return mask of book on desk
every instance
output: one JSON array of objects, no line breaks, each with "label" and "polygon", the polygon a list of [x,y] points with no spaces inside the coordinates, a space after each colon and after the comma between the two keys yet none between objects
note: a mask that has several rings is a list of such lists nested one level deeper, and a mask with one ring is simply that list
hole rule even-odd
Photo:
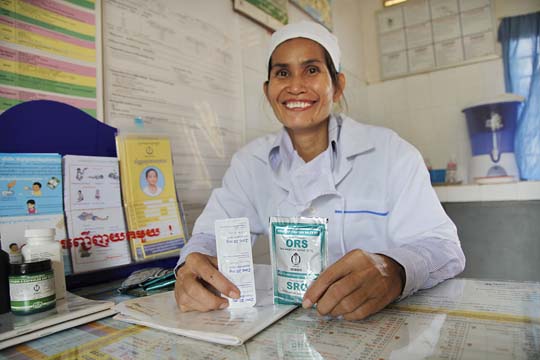
[{"label": "book on desk", "polygon": [[63,330],[110,316],[117,312],[113,309],[115,303],[111,301],[104,301],[90,300],[73,294],[68,292],[66,298],[58,301],[55,308],[44,312],[28,315],[15,315],[11,313],[0,314],[0,349],[2,349]]},{"label": "book on desk", "polygon": [[125,301],[117,304],[115,308],[120,314],[115,315],[115,319],[164,331],[200,340],[226,345],[241,345],[249,339],[295,309],[296,305],[280,305],[273,304],[273,288],[270,265],[255,265],[254,269],[257,298],[257,304],[253,307],[226,309],[207,312],[181,312],[176,303],[173,291],[166,292],[150,296]]}]

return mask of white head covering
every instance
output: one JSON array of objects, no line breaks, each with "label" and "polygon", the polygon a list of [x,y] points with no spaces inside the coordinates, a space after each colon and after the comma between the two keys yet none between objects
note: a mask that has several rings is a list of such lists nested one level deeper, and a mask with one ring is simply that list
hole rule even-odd
[{"label": "white head covering", "polygon": [[296,38],[306,38],[314,41],[320,44],[329,54],[333,62],[335,69],[339,72],[340,69],[341,53],[339,46],[337,37],[331,33],[323,26],[317,23],[309,21],[303,21],[289,24],[274,32],[271,38],[268,53],[267,62],[267,66],[275,49],[282,43],[288,40]]}]

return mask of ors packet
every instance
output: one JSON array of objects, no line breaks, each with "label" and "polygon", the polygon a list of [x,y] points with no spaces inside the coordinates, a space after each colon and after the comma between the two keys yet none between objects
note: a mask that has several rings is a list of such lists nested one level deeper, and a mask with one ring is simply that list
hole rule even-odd
[{"label": "ors packet", "polygon": [[227,297],[229,301],[229,308],[233,309],[254,306],[256,302],[256,292],[254,276],[254,270],[249,222],[247,218],[232,218],[232,219],[215,220],[215,229],[218,266],[219,271],[237,287],[240,291],[240,299],[235,299]]},{"label": "ors packet", "polygon": [[327,238],[328,234],[327,227],[328,219],[324,218],[294,217],[270,217],[269,237],[274,287],[274,304],[301,304],[305,293],[311,284],[326,267],[327,255]]}]

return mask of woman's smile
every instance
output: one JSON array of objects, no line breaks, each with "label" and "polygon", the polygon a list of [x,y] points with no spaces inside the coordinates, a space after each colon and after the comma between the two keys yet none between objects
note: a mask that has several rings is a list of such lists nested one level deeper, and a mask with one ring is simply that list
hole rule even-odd
[{"label": "woman's smile", "polygon": [[266,95],[279,121],[292,133],[296,131],[317,133],[326,131],[326,124],[333,106],[335,91],[330,74],[325,62],[324,49],[317,43],[311,40],[303,38],[296,38],[287,41],[278,46],[273,53],[269,80],[265,86]]}]

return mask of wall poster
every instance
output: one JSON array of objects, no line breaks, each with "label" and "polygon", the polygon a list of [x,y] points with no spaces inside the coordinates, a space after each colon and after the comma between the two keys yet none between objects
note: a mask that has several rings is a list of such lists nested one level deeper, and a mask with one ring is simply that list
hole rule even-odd
[{"label": "wall poster", "polygon": [[382,80],[461,64],[495,54],[495,28],[493,18],[492,0],[476,0],[472,1],[456,0],[410,0],[402,5],[394,6],[382,10],[377,13],[378,36]]},{"label": "wall poster", "polygon": [[288,23],[288,10],[287,6],[288,2],[287,0],[234,0],[234,10],[252,19],[266,27],[273,30],[276,30]]},{"label": "wall poster", "polygon": [[333,27],[332,14],[332,0],[292,0],[290,1],[311,16],[315,20],[323,25],[331,31]]}]

